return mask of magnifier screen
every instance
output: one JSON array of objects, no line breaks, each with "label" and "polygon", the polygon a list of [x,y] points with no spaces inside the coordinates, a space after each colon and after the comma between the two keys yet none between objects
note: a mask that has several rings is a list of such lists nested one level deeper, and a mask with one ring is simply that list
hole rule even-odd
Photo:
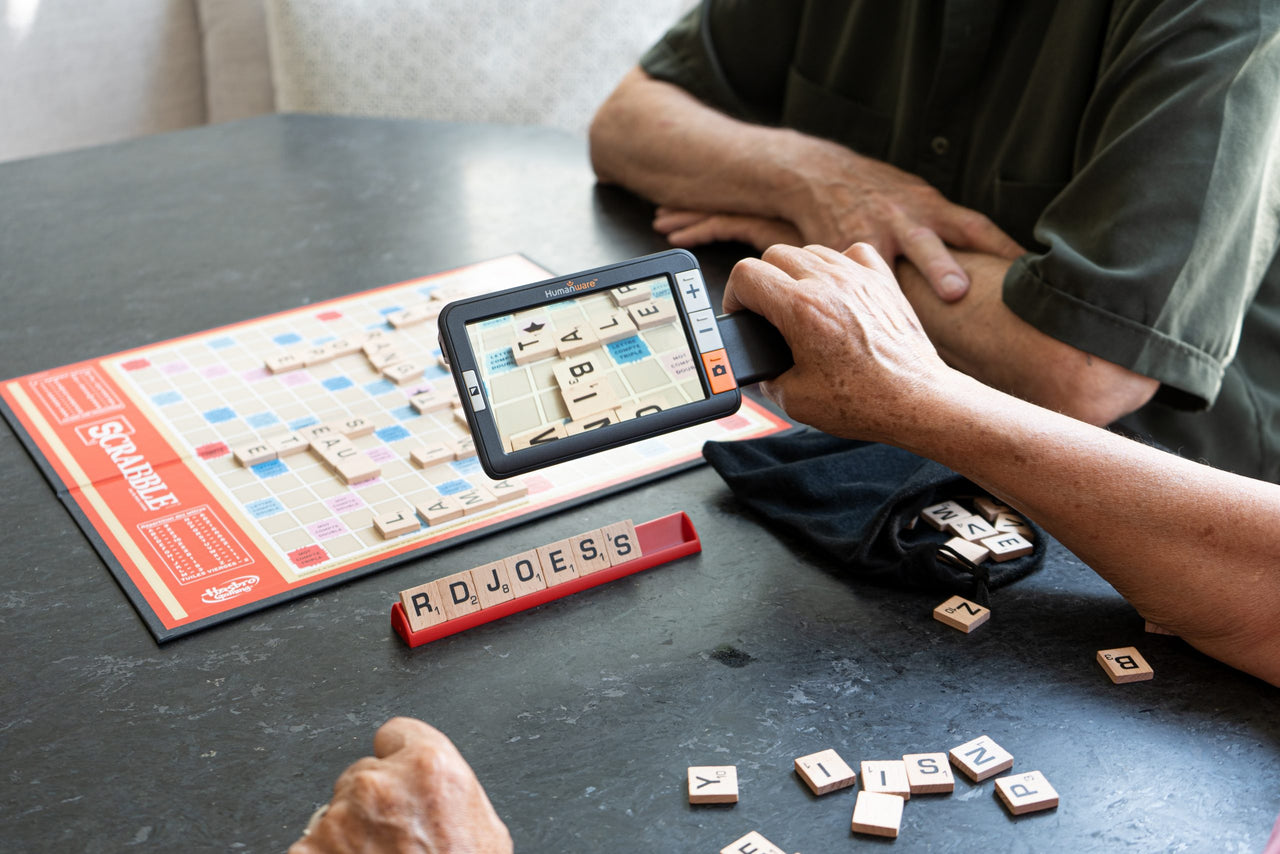
[{"label": "magnifier screen", "polygon": [[708,398],[695,364],[695,356],[681,321],[667,275],[574,295],[575,290],[592,288],[592,282],[564,284],[565,299],[529,309],[466,323],[466,334],[476,359],[499,437],[508,453]]}]

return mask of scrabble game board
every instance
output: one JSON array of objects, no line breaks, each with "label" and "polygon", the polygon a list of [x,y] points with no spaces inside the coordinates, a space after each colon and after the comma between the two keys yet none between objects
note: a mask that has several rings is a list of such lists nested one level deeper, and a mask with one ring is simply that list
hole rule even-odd
[{"label": "scrabble game board", "polygon": [[[551,275],[524,257],[514,255],[6,381],[0,387],[3,412],[159,642],[569,506],[576,502],[696,463],[704,441],[748,438],[779,432],[790,425],[747,398],[736,415],[495,484],[478,465],[449,372],[442,366],[434,319],[446,301],[536,281]],[[623,339],[609,346],[625,358],[631,346]],[[678,383],[661,391],[677,394]]]}]

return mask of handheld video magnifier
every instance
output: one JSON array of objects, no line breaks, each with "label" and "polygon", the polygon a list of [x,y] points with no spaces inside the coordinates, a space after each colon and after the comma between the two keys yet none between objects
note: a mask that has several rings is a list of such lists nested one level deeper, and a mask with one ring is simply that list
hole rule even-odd
[{"label": "handheld video magnifier", "polygon": [[775,376],[791,367],[791,354],[780,334],[759,316],[745,311],[717,317],[695,257],[685,250],[672,250],[447,304],[438,318],[441,346],[454,377],[482,467],[491,478],[500,479],[733,414],[741,404],[740,387]]}]

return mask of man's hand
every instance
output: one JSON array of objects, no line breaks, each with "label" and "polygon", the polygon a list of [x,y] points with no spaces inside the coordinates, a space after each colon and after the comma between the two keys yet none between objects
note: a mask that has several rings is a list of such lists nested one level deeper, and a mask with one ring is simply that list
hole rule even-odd
[{"label": "man's hand", "polygon": [[499,854],[513,851],[509,832],[494,811],[476,776],[452,743],[443,734],[423,722],[408,718],[393,718],[380,728],[374,738],[374,755],[355,762],[335,781],[333,798],[327,809],[289,850],[290,854],[337,854],[341,852],[395,852],[399,854]]},{"label": "man's hand", "polygon": [[971,280],[955,251],[978,252],[1011,262],[1026,251],[982,214],[950,202],[922,180],[888,164],[843,151],[828,153],[827,173],[815,174],[807,166],[801,170],[809,190],[804,194],[805,201],[796,206],[792,220],[739,213],[687,210],[665,206],[657,208],[653,226],[675,246],[689,247],[722,241],[746,242],[761,250],[776,244],[820,244],[839,251],[856,242],[868,243],[883,259],[905,261],[921,272],[934,292],[943,300],[956,301],[968,292]]},{"label": "man's hand", "polygon": [[796,188],[780,203],[787,219],[795,223],[804,241],[841,249],[855,242],[866,242],[890,263],[904,257],[922,272],[938,296],[947,301],[959,299],[968,291],[969,277],[949,248],[986,253],[1013,260],[1026,251],[983,214],[950,202],[923,179],[881,161],[861,156],[838,144],[805,137],[796,158],[785,165],[796,174]]},{"label": "man's hand", "polygon": [[724,311],[747,309],[763,315],[781,332],[793,351],[794,367],[762,387],[791,417],[835,435],[893,443],[911,433],[913,420],[927,416],[933,393],[945,388],[954,372],[942,362],[900,290],[888,265],[867,244],[855,244],[843,254],[824,246],[793,247],[780,245],[769,248],[760,259],[745,259],[735,266],[726,285]]},{"label": "man's hand", "polygon": [[590,131],[591,160],[600,181],[624,186],[665,207],[655,225],[678,245],[690,246],[722,239],[741,240],[762,248],[775,242],[821,244],[840,251],[858,241],[868,243],[890,262],[904,257],[924,273],[932,288],[944,299],[957,300],[967,291],[969,278],[950,250],[968,250],[1013,259],[1024,253],[1015,241],[980,213],[951,203],[923,180],[883,162],[864,157],[839,144],[790,129],[751,124],[720,113],[677,86],[652,78],[638,67],[626,75],[595,116]]},{"label": "man's hand", "polygon": [[666,236],[672,246],[687,248],[718,242],[735,241],[749,244],[761,251],[775,244],[796,245],[803,242],[797,229],[788,221],[743,214],[714,213],[659,207],[655,213],[653,229]]}]

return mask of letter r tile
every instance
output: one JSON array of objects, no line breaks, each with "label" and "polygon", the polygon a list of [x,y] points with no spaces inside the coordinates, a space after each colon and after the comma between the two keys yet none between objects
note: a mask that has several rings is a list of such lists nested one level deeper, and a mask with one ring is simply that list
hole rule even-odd
[{"label": "letter r tile", "polygon": [[400,592],[400,601],[411,631],[417,632],[445,621],[446,616],[440,597],[438,583],[434,580]]}]

